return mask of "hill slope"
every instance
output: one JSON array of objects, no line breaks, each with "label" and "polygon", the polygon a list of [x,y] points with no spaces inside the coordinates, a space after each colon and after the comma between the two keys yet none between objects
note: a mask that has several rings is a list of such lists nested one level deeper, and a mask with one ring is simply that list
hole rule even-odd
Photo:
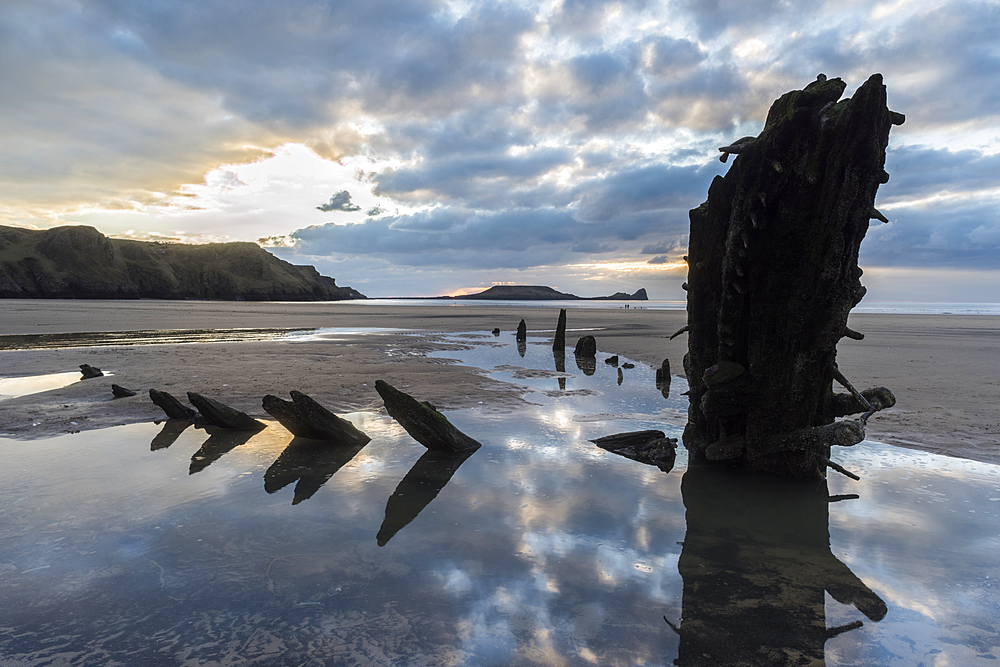
[{"label": "hill slope", "polygon": [[254,243],[242,242],[195,245],[110,239],[90,226],[66,226],[40,231],[0,226],[0,298],[127,298],[320,301],[366,298],[362,294],[348,287],[338,287],[334,279],[322,276],[311,266],[296,266],[279,259]]}]

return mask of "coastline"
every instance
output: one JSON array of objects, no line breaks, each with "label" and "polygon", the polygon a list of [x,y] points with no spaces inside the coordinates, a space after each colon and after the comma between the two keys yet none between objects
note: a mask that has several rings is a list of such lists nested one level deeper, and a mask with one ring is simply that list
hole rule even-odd
[{"label": "coastline", "polygon": [[[17,438],[35,438],[66,432],[163,418],[163,413],[142,394],[152,387],[183,397],[186,390],[203,393],[256,416],[265,416],[259,402],[266,393],[285,397],[292,388],[303,391],[335,411],[381,410],[381,401],[374,389],[375,379],[384,379],[445,410],[478,406],[499,413],[529,406],[518,387],[494,380],[480,371],[425,356],[429,351],[453,346],[434,334],[450,332],[489,332],[496,327],[509,336],[523,317],[530,332],[551,332],[559,311],[546,306],[381,305],[349,302],[289,302],[6,300],[0,334],[80,333],[169,329],[294,328],[390,329],[379,333],[358,332],[331,340],[180,344],[0,351],[4,378],[72,371],[85,362],[115,374],[39,394],[0,400],[0,434]],[[993,360],[1000,356],[1000,317],[989,315],[914,315],[855,313],[850,318],[850,327],[867,335],[862,342],[844,338],[838,348],[838,366],[859,389],[884,384],[896,394],[897,406],[877,414],[869,421],[868,438],[888,444],[1000,464],[1000,385]],[[568,311],[567,345],[570,350],[584,328],[596,337],[599,350],[658,367],[667,357],[673,375],[681,375],[687,336],[666,339],[687,322],[684,310],[592,308],[576,307]],[[131,399],[111,399],[112,381],[141,393]]]}]

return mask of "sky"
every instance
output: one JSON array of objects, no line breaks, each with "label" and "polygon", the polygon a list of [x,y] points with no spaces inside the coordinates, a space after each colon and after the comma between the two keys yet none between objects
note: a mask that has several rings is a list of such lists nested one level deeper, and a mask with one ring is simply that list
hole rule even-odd
[{"label": "sky", "polygon": [[0,18],[0,224],[43,229],[70,224],[90,224],[109,236],[190,242],[257,241],[286,261],[310,265],[369,296],[423,296],[480,291],[494,284],[541,284],[588,297],[646,288],[652,299],[682,300],[689,210],[703,202],[713,176],[725,173],[717,148],[759,132],[772,100],[825,74],[847,82],[847,98],[875,71],[884,74],[890,108],[906,115],[906,124],[892,129],[886,167],[891,176],[875,201],[890,223],[873,223],[860,251],[867,301],[1000,302],[1000,1],[795,2],[780,0],[567,0],[537,3],[416,0],[327,1],[293,0],[2,0]]}]

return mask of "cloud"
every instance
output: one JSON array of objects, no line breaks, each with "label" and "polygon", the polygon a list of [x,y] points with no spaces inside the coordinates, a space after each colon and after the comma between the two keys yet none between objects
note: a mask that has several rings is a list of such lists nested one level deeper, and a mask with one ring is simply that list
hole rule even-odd
[{"label": "cloud", "polygon": [[1000,194],[984,197],[970,197],[961,195],[896,207],[887,213],[890,223],[871,227],[861,247],[860,261],[864,264],[893,267],[927,267],[981,269],[997,269],[1000,244]]},{"label": "cloud", "polygon": [[332,196],[327,203],[316,207],[318,210],[326,212],[334,211],[353,212],[361,210],[361,207],[351,202],[351,194],[346,190],[341,190]]},{"label": "cloud", "polygon": [[[813,80],[818,72],[845,78],[851,91],[875,71],[884,73],[891,107],[908,115],[906,125],[893,128],[887,165],[892,180],[881,188],[878,204],[893,223],[872,229],[861,250],[866,260],[890,266],[986,266],[996,248],[1000,89],[992,83],[1000,64],[992,29],[1000,20],[1000,5],[975,1],[818,5],[768,0],[654,3],[643,0],[568,0],[558,3],[440,3],[429,0],[376,0],[358,6],[314,0],[207,0],[197,3],[137,3],[124,0],[6,2],[0,10],[0,131],[6,139],[0,162],[0,220],[39,227],[83,221],[108,231],[184,238],[281,238],[303,257],[400,262],[404,265],[522,270],[600,260],[652,261],[680,254],[688,230],[687,210],[702,202],[713,177],[725,171],[715,149],[740,136],[759,133],[772,100]],[[290,167],[278,158],[297,150],[310,150],[312,171]],[[334,210],[338,225],[315,226]]]},{"label": "cloud", "polygon": [[906,145],[892,148],[887,152],[886,167],[891,180],[880,188],[878,200],[889,203],[926,198],[934,194],[944,192],[973,192],[995,189],[1000,187],[996,174],[1000,173],[1000,153],[988,154],[980,150],[969,149],[952,151],[946,147],[934,147],[919,145]]}]

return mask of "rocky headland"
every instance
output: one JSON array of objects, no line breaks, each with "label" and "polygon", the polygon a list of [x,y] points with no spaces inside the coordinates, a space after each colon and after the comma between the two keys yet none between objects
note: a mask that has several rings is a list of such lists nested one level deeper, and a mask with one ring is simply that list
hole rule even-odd
[{"label": "rocky headland", "polygon": [[476,300],[614,300],[618,301],[633,300],[649,300],[645,289],[641,288],[633,294],[619,292],[610,296],[592,297],[583,297],[567,293],[563,293],[546,286],[496,285],[482,292],[445,298]]},{"label": "rocky headland", "polygon": [[65,226],[42,231],[0,226],[0,298],[155,299],[189,299],[267,301],[327,301],[367,298],[350,287],[339,287],[333,278],[322,276],[313,266],[296,266],[277,258],[256,244],[248,242],[215,243],[201,245],[112,239],[90,226]]}]

